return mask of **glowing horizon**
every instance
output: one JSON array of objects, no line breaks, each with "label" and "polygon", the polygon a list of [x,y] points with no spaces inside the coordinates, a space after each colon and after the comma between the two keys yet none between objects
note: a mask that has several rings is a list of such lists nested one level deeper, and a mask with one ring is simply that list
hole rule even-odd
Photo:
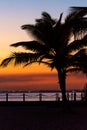
[{"label": "glowing horizon", "polygon": [[[38,73],[34,74],[35,73],[31,74],[8,74],[0,75],[0,91],[33,91],[37,90],[35,91],[46,90],[60,90],[60,87],[58,81],[57,73]],[[71,74],[68,75],[66,81],[66,86],[67,90],[74,90],[78,89],[79,90],[83,90],[87,80],[85,75],[80,74],[82,73],[76,74],[75,73],[71,75]]]}]

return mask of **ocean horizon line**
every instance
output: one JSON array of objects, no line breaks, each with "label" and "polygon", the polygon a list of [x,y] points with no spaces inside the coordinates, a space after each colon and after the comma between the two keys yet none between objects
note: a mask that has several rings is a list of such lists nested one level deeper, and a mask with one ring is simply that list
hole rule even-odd
[{"label": "ocean horizon line", "polygon": [[[44,93],[48,92],[46,93],[51,92],[61,92],[61,90],[0,90],[0,93],[37,93],[44,92],[42,93],[46,92]],[[81,92],[85,90],[86,89],[67,89],[66,92],[73,92],[71,91]]]}]

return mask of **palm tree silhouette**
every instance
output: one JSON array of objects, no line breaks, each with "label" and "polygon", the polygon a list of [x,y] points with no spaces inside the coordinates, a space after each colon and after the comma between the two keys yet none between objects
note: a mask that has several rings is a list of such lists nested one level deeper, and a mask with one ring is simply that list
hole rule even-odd
[{"label": "palm tree silhouette", "polygon": [[[35,20],[35,24],[31,25],[32,24],[24,25],[23,24],[22,29],[26,30],[32,34],[34,36],[35,40],[31,41],[24,41],[12,44],[11,45],[11,46],[16,47],[21,46],[30,51],[28,52],[14,52],[7,58],[2,61],[1,66],[6,66],[12,61],[14,61],[14,65],[20,64],[24,64],[24,66],[31,65],[29,64],[37,63],[41,64],[42,63],[46,65],[52,69],[56,69],[58,73],[58,78],[62,95],[62,99],[65,103],[66,99],[66,77],[68,72],[74,72],[82,71],[83,73],[87,73],[87,27],[87,16],[86,18],[87,12],[87,8],[85,7],[71,7],[70,10],[69,14],[66,17],[64,22],[62,22],[62,17],[63,13],[61,13],[59,19],[54,19],[46,12],[42,12],[42,16],[41,19],[37,19]],[[72,39],[72,40],[69,39],[73,38]]]}]

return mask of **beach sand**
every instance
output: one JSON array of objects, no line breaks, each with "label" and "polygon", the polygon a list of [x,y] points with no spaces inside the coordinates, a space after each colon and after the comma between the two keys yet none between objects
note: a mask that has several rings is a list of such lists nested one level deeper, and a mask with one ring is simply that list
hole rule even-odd
[{"label": "beach sand", "polygon": [[3,102],[5,103],[0,103],[0,130],[87,130],[87,104],[79,103],[80,104],[71,105],[72,111],[69,112],[61,103],[54,102],[52,103],[47,102],[39,103],[41,102],[29,103],[12,103],[6,102],[8,103]]}]

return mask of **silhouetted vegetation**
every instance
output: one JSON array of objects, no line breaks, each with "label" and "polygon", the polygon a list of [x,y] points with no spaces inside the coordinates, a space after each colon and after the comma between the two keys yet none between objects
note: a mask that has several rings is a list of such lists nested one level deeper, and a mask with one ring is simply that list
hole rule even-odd
[{"label": "silhouetted vegetation", "polygon": [[56,69],[58,73],[58,78],[62,94],[62,97],[63,101],[66,101],[66,77],[68,72],[77,72],[81,71],[86,74],[87,74],[87,16],[86,18],[87,12],[87,7],[71,7],[69,13],[66,17],[64,22],[62,22],[62,19],[63,13],[61,13],[59,19],[54,19],[46,12],[42,12],[42,16],[40,19],[36,19],[35,22],[36,23],[32,25],[32,24],[23,25],[22,28],[22,29],[26,30],[34,36],[35,40],[31,41],[24,41],[12,44],[11,46],[16,47],[21,46],[30,51],[28,52],[14,52],[7,58],[2,61],[1,66],[7,66],[13,60],[15,65],[20,64],[24,64],[24,66],[30,65],[34,63],[44,64],[51,68],[52,69]]}]

